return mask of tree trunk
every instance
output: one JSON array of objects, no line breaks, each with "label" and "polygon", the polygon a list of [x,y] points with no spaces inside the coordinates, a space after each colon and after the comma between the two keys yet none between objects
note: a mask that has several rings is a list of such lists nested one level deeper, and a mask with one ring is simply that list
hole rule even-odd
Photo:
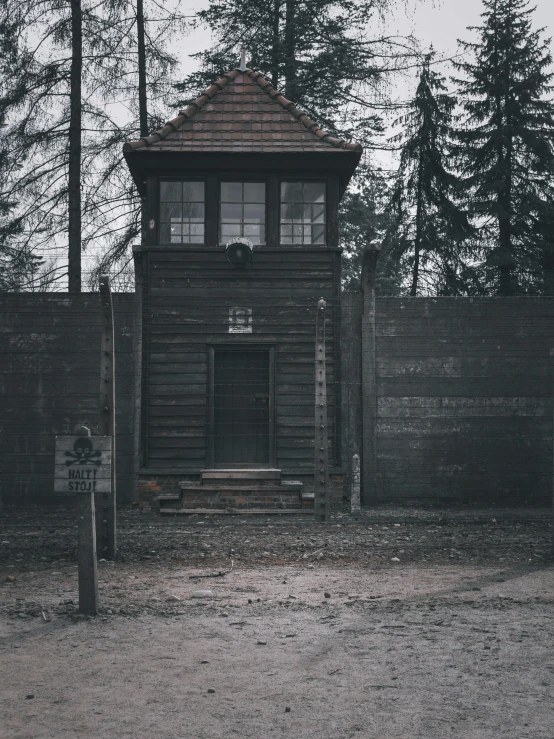
[{"label": "tree trunk", "polygon": [[81,293],[81,287],[81,138],[82,118],[81,95],[82,63],[82,21],[81,0],[71,0],[71,39],[72,55],[70,73],[70,113],[69,136],[68,171],[68,292],[73,293]]},{"label": "tree trunk", "polygon": [[412,274],[412,282],[410,292],[410,296],[416,297],[417,293],[419,274],[420,259],[422,236],[423,202],[423,155],[420,147],[419,154],[417,194],[416,215],[416,230],[414,246],[414,262]]},{"label": "tree trunk", "polygon": [[145,30],[143,0],[137,0],[136,9],[137,35],[138,59],[138,91],[139,113],[140,137],[146,137],[149,133],[147,103],[146,55],[145,48]]},{"label": "tree trunk", "polygon": [[281,0],[274,0],[273,17],[273,27],[272,50],[272,67],[271,82],[273,87],[277,89],[279,85],[279,75],[280,43],[279,31],[280,29],[280,14]]},{"label": "tree trunk", "polygon": [[502,94],[497,93],[496,106],[498,146],[498,162],[502,180],[498,195],[499,214],[498,218],[499,232],[499,284],[498,295],[507,296],[516,292],[514,281],[514,258],[511,239],[513,143],[511,128],[510,83],[512,73],[507,59],[502,59],[497,55],[497,74],[500,78]]},{"label": "tree trunk", "polygon": [[296,97],[296,71],[295,48],[295,31],[294,27],[295,21],[295,0],[286,0],[285,25],[285,96],[289,99],[294,101]]}]

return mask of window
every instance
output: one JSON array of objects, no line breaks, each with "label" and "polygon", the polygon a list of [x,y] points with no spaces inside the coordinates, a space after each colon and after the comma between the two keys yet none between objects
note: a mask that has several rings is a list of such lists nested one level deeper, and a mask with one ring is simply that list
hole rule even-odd
[{"label": "window", "polygon": [[205,206],[204,183],[191,181],[166,181],[160,183],[160,243],[186,243],[203,244],[205,230]]},{"label": "window", "polygon": [[297,182],[281,182],[281,191],[280,240],[282,244],[325,244],[325,183]]},{"label": "window", "polygon": [[220,240],[223,245],[234,237],[245,237],[257,245],[265,243],[265,183],[234,182],[221,182],[221,199]]}]

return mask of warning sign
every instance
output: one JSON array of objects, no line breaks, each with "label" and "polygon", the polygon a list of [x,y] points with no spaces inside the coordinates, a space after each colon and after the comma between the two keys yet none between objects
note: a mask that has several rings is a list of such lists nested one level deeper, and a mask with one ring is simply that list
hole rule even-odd
[{"label": "warning sign", "polygon": [[55,455],[55,492],[66,494],[104,492],[111,492],[112,436],[57,436],[56,440]]}]

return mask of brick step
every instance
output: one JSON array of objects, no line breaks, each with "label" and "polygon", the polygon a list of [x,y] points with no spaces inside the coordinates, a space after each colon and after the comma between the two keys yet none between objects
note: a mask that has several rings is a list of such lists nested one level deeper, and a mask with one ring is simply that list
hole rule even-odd
[{"label": "brick step", "polygon": [[195,508],[160,508],[160,514],[167,515],[249,515],[304,515],[308,514],[313,516],[313,509],[309,508],[297,508],[293,509],[281,508],[227,508],[223,509]]}]

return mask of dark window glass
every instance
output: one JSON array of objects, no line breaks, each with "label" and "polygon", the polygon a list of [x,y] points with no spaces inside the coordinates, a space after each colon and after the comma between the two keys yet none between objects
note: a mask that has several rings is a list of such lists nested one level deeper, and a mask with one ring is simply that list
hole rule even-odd
[{"label": "dark window glass", "polygon": [[265,183],[221,182],[220,240],[223,245],[235,236],[249,238],[256,245],[265,243]]},{"label": "dark window glass", "polygon": [[160,183],[160,243],[188,243],[203,244],[205,231],[205,198],[203,182],[183,181],[168,181]]},{"label": "dark window glass", "polygon": [[282,182],[281,187],[280,242],[284,244],[325,244],[325,183],[293,182]]}]

